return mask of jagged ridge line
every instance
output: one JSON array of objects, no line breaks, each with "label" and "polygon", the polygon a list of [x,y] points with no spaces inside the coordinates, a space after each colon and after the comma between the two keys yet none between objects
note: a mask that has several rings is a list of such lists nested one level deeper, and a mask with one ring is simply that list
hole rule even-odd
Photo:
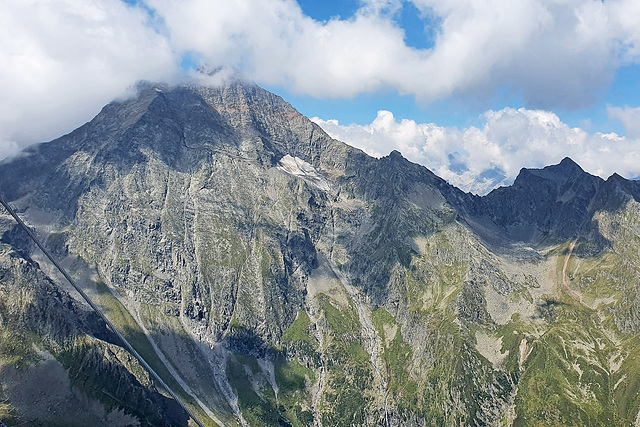
[{"label": "jagged ridge line", "polygon": [[28,235],[32,239],[45,255],[89,305],[103,320],[106,324],[117,336],[129,351],[140,363],[162,386],[182,408],[199,427],[205,427],[193,413],[150,366],[108,319],[89,297],[75,282],[66,271],[53,257],[41,243],[35,235],[4,199],[0,194],[0,202],[18,224]]}]

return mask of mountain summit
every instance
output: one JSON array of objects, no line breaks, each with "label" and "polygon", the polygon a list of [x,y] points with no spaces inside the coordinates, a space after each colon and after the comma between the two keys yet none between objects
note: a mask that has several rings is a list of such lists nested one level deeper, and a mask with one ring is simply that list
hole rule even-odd
[{"label": "mountain summit", "polygon": [[515,241],[522,241],[536,245],[562,241],[582,233],[590,232],[592,213],[590,207],[604,181],[600,178],[589,174],[569,158],[565,158],[558,165],[548,166],[542,169],[522,169],[518,175],[512,186],[495,189],[479,201],[481,207],[478,213],[498,227],[503,235]]},{"label": "mountain summit", "polygon": [[[229,79],[216,86],[142,84],[136,97],[107,105],[91,122],[56,140],[29,148],[20,156],[0,163],[0,190],[151,365],[208,425],[411,425],[633,425],[640,409],[634,386],[640,381],[640,367],[633,356],[640,347],[639,235],[640,211],[638,183],[615,176],[606,181],[588,174],[570,159],[543,169],[523,169],[512,186],[500,188],[481,198],[461,191],[423,167],[407,161],[398,151],[377,160],[331,137],[279,97],[243,79]],[[142,369],[61,281],[5,214],[1,218],[0,297],[0,374],[3,421],[88,425],[186,425],[186,416],[157,389]],[[49,372],[47,388],[61,390],[65,402],[40,391],[43,372]],[[63,413],[43,410],[44,405],[61,408]]]}]

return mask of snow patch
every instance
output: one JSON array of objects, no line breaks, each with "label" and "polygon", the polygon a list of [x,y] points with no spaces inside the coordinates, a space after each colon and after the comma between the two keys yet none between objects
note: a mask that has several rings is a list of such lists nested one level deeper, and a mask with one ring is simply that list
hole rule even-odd
[{"label": "snow patch", "polygon": [[324,177],[309,163],[297,157],[293,157],[287,154],[279,162],[277,168],[289,174],[302,179],[306,182],[324,191],[328,191],[330,188],[328,183]]}]

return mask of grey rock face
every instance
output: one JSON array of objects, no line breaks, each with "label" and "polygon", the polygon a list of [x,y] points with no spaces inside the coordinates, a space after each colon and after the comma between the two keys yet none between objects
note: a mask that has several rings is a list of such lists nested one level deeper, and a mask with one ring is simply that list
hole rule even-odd
[{"label": "grey rock face", "polygon": [[560,241],[576,235],[588,225],[591,216],[590,205],[603,182],[601,178],[590,175],[585,172],[569,158],[565,158],[560,164],[546,167],[540,170],[522,169],[512,186],[498,188],[479,200],[480,212],[513,239],[537,244],[549,241]]},{"label": "grey rock face", "polygon": [[[632,424],[640,405],[625,398],[640,372],[628,356],[640,343],[622,334],[638,331],[636,243],[639,239],[638,184],[615,176],[606,181],[588,174],[569,159],[540,170],[523,169],[513,185],[479,197],[462,192],[397,152],[378,160],[333,139],[280,98],[251,83],[233,79],[218,87],[141,84],[134,99],[109,104],[90,122],[63,138],[31,148],[0,166],[0,189],[84,284],[96,300],[204,420],[227,425],[449,425],[560,424],[569,420],[601,425]],[[143,423],[177,416],[169,409],[151,414],[140,396],[158,399],[138,368],[83,311],[77,307],[27,324],[39,336],[60,344],[61,352],[49,350],[57,362],[107,375],[84,381],[92,386],[116,377],[134,407],[117,406]],[[40,261],[7,221],[3,227],[3,244],[47,282],[37,289],[57,289],[50,301],[74,301],[48,278],[52,270]],[[1,280],[11,284],[30,276],[24,271]],[[40,301],[41,313],[59,312]],[[13,284],[6,292],[14,298],[18,288]],[[542,388],[553,398],[539,400]],[[611,389],[593,384],[617,384]]]}]

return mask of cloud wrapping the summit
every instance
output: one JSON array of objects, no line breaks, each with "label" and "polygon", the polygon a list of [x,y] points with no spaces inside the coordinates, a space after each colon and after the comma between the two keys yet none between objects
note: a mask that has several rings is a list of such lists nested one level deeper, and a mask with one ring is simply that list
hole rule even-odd
[{"label": "cloud wrapping the summit", "polygon": [[383,156],[395,149],[414,162],[424,165],[437,174],[463,190],[483,194],[498,186],[510,184],[516,177],[521,167],[538,168],[557,163],[568,155],[588,172],[606,178],[615,172],[630,178],[640,176],[640,138],[622,137],[616,134],[589,133],[580,128],[571,128],[550,111],[506,108],[498,111],[489,111],[484,114],[484,126],[463,128],[451,127],[442,127],[432,123],[417,123],[411,119],[396,120],[390,111],[379,111],[377,117],[368,125],[342,125],[335,120],[312,119],[333,137],[357,147],[374,156]]},{"label": "cloud wrapping the summit", "polygon": [[196,51],[210,64],[231,64],[239,67],[251,78],[264,84],[289,86],[295,92],[324,97],[351,97],[360,93],[380,90],[389,84],[400,64],[410,63],[414,55],[407,49],[403,39],[404,33],[387,18],[377,14],[381,6],[364,6],[354,19],[344,20],[334,19],[327,22],[318,22],[304,15],[297,2],[289,0],[240,0],[233,2],[202,0],[148,0],[148,4],[162,16],[172,43],[177,50]]},{"label": "cloud wrapping the summit", "polygon": [[407,45],[404,31],[394,20],[403,3],[396,1],[365,1],[354,17],[319,22],[305,16],[297,3],[291,0],[241,0],[231,3],[212,0],[147,0],[148,4],[163,18],[174,49],[198,51],[208,62],[237,64],[258,82],[289,87],[297,93],[328,97],[350,97],[360,93],[387,90],[413,95],[426,102],[454,95],[474,97],[492,95],[498,87],[508,87],[523,98],[528,105],[540,108],[578,108],[589,104],[612,80],[619,65],[640,59],[640,13],[636,2],[628,0],[595,1],[591,0],[412,0],[428,26],[438,23],[434,45],[429,49],[416,49]]},{"label": "cloud wrapping the summit", "polygon": [[139,79],[166,79],[177,71],[175,55],[167,39],[150,27],[148,14],[138,8],[129,7],[119,0],[58,0],[54,2],[46,0],[3,1],[0,17],[0,128],[0,157],[9,154],[22,145],[55,138],[82,124],[98,112],[101,107],[124,92]]}]

